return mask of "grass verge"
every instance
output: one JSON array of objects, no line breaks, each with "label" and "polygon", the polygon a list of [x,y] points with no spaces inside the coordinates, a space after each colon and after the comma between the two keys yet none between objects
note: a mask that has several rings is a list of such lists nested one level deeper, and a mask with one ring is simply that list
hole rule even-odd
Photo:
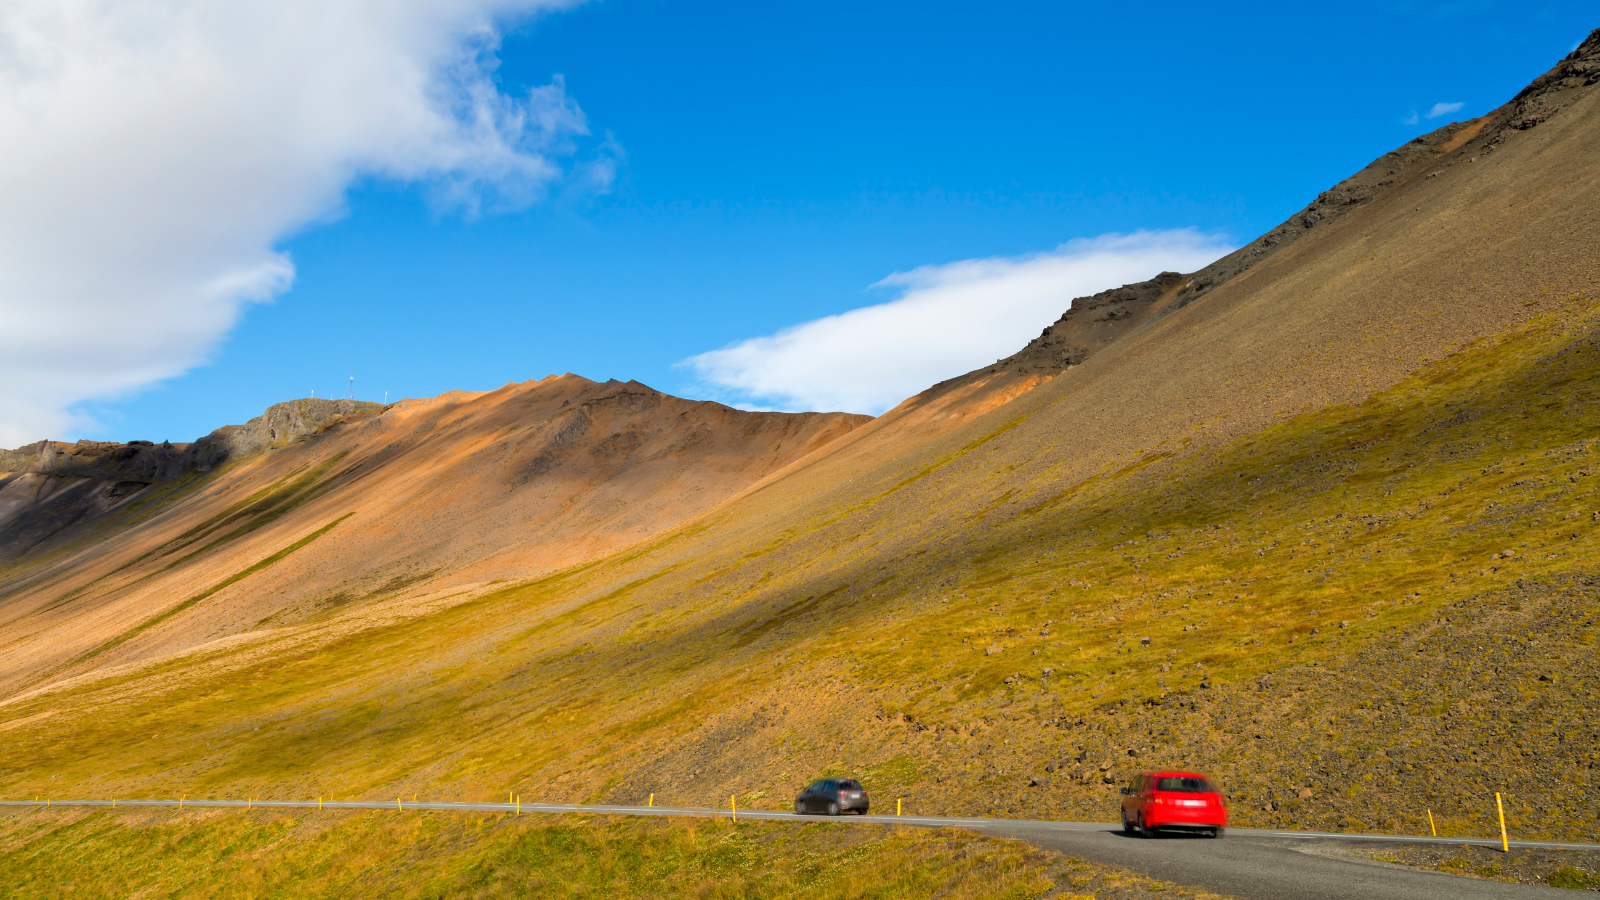
[{"label": "grass verge", "polygon": [[923,898],[1010,900],[1045,897],[1094,897],[1086,891],[1116,887],[1118,897],[1213,897],[1106,867],[1094,866],[1024,844],[958,831],[865,828],[828,823],[799,825],[692,820],[606,819],[439,813],[328,812],[299,814],[218,812],[154,813],[36,812],[0,814],[0,898],[102,897],[234,898],[382,896],[396,898],[504,897],[629,898],[690,897],[707,900],[806,897],[828,900]]}]

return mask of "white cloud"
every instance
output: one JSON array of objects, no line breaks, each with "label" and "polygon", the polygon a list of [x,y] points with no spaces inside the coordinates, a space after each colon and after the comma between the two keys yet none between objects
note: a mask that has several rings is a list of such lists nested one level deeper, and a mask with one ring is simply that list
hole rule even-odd
[{"label": "white cloud", "polygon": [[[274,244],[310,223],[337,215],[351,180],[366,176],[425,182],[442,204],[474,212],[537,201],[559,178],[586,121],[559,80],[520,96],[506,95],[492,80],[501,25],[570,3],[560,0],[6,0],[0,8],[0,448],[85,427],[71,411],[75,403],[124,393],[200,363],[249,303],[270,299],[292,284],[294,265]],[[603,190],[615,152],[573,174]]]},{"label": "white cloud", "polygon": [[1419,117],[1417,111],[1412,111],[1409,116],[1401,121],[1401,124],[1408,125],[1415,125],[1419,123]]},{"label": "white cloud", "polygon": [[837,410],[878,414],[937,382],[980,367],[1016,352],[1064,312],[1073,298],[1150,278],[1163,270],[1195,271],[1234,248],[1222,238],[1185,229],[1074,240],[1048,253],[1019,257],[966,260],[892,275],[873,286],[899,289],[901,295],[889,302],[815,320],[689,358],[678,365],[692,369],[705,393],[730,402],[756,403],[786,410]]},{"label": "white cloud", "polygon": [[1464,103],[1460,102],[1447,103],[1441,102],[1435,104],[1423,117],[1430,119],[1437,118],[1457,111],[1463,108]]}]

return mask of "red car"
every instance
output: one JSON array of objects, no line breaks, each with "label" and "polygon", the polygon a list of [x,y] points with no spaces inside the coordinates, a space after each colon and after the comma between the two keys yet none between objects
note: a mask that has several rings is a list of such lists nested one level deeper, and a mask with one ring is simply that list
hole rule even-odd
[{"label": "red car", "polygon": [[1227,823],[1227,807],[1225,799],[1214,783],[1206,776],[1190,772],[1148,772],[1136,776],[1128,787],[1122,789],[1123,798],[1121,812],[1123,828],[1126,834],[1151,837],[1161,830],[1180,830],[1200,832],[1214,838],[1222,835]]}]

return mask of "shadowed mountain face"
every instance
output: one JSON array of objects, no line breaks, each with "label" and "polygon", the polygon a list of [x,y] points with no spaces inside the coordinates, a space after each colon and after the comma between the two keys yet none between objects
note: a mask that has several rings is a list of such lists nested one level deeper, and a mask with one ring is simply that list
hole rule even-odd
[{"label": "shadowed mountain face", "polygon": [[226,426],[189,445],[137,440],[126,444],[80,440],[73,444],[45,440],[13,450],[0,450],[0,564],[18,558],[62,531],[112,509],[148,487],[197,473],[205,473],[226,462],[285,447],[331,428],[359,421],[383,411],[383,405],[351,400],[304,399],[275,405],[244,425]]},{"label": "shadowed mountain face", "polygon": [[0,573],[1,793],[27,794],[53,775],[91,791],[216,791],[502,798],[509,785],[540,799],[722,804],[730,794],[778,808],[811,776],[848,771],[919,812],[1110,818],[1118,781],[1137,768],[1174,765],[1214,772],[1234,791],[1236,824],[1416,831],[1400,810],[1432,809],[1449,835],[1481,832],[1482,797],[1503,789],[1523,835],[1594,839],[1596,558],[1595,419],[1600,401],[1600,32],[1493,116],[1449,126],[1385,156],[1213,267],[1084,297],[1013,358],[933,387],[878,418],[750,413],[572,377],[400,405],[289,445],[154,483],[32,544]]}]

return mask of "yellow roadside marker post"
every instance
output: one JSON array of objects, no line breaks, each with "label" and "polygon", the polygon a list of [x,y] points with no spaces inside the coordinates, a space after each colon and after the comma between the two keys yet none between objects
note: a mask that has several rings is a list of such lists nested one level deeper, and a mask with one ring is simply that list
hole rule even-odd
[{"label": "yellow roadside marker post", "polygon": [[516,814],[520,817],[520,795],[517,795],[515,799],[516,810]]},{"label": "yellow roadside marker post", "polygon": [[184,800],[187,799],[183,796],[180,796],[180,805],[179,803],[180,812],[183,808]]},{"label": "yellow roadside marker post", "polygon": [[318,797],[318,810],[321,811],[322,809],[322,798]]},{"label": "yellow roadside marker post", "polygon": [[736,823],[737,817],[736,799],[735,795],[730,795],[730,807],[732,811],[732,818]]},{"label": "yellow roadside marker post", "polygon": [[896,816],[898,817],[901,816],[902,808],[902,800],[899,798],[897,798]]},{"label": "yellow roadside marker post", "polygon": [[653,808],[653,793],[649,795],[649,799],[647,805],[648,807]]},{"label": "yellow roadside marker post", "polygon": [[1437,837],[1437,833],[1433,817],[1431,816],[1431,808],[1428,812],[1428,818],[1430,825],[1430,832],[1433,837]]},{"label": "yellow roadside marker post", "polygon": [[247,798],[247,810],[253,809],[253,797],[251,798]]},{"label": "yellow roadside marker post", "polygon": [[116,805],[116,800],[113,798],[111,801],[111,807],[114,809]]},{"label": "yellow roadside marker post", "polygon": [[403,812],[403,806],[400,799],[401,798],[397,798],[397,809]]},{"label": "yellow roadside marker post", "polygon": [[1500,829],[1502,841],[1502,849],[1503,853],[1509,853],[1509,848],[1503,806],[1500,793],[1496,791],[1496,798],[1497,810],[1499,817]]}]

